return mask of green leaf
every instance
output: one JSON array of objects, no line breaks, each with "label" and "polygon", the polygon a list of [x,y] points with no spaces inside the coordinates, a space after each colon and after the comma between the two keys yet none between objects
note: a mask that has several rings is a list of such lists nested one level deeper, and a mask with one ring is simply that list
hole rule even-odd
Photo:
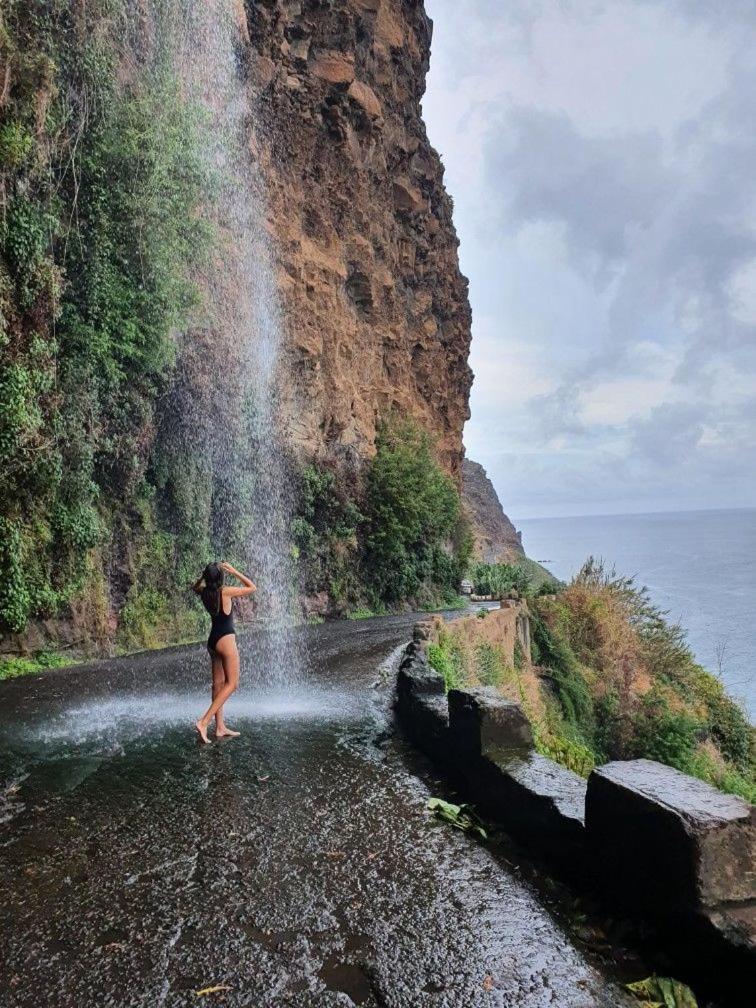
[{"label": "green leaf", "polygon": [[645,979],[628,984],[627,988],[641,1003],[644,1008],[698,1008],[696,999],[689,987],[674,979],[653,975]]},{"label": "green leaf", "polygon": [[474,833],[483,839],[487,839],[487,833],[480,820],[470,806],[464,804],[458,805],[443,800],[439,798],[431,798],[427,803],[427,807],[436,817],[461,830]]}]

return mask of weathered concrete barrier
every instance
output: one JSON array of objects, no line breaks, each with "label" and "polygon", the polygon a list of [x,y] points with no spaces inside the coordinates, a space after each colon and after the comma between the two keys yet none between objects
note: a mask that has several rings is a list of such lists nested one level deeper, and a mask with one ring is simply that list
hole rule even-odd
[{"label": "weathered concrete barrier", "polygon": [[534,751],[525,754],[513,755],[499,765],[502,775],[500,791],[509,808],[506,825],[513,834],[530,842],[568,875],[580,877],[584,874],[585,837],[584,814],[586,783],[579,775]]},{"label": "weathered concrete barrier", "polygon": [[527,751],[533,748],[532,729],[520,705],[505,699],[489,686],[464,690],[452,688],[448,695],[449,724],[453,742],[459,753],[469,760],[476,760],[482,757],[492,760],[515,751]]},{"label": "weathered concrete barrier", "polygon": [[713,908],[722,904],[756,900],[756,808],[736,796],[724,794],[706,783],[667,766],[647,759],[609,763],[592,772],[587,788],[586,819],[593,850],[601,853],[601,865],[607,886],[617,886],[620,893],[645,910],[658,905],[688,909]]},{"label": "weathered concrete barrier", "polygon": [[428,663],[422,651],[413,643],[408,648],[401,662],[397,679],[397,711],[406,733],[417,747],[432,759],[442,763],[447,761],[449,745],[449,719],[444,680]]},{"label": "weathered concrete barrier", "polygon": [[716,957],[723,972],[750,973],[756,983],[756,808],[738,797],[722,793],[706,783],[664,765],[644,759],[610,763],[595,770],[589,778],[586,801],[586,822],[590,859],[601,889],[628,911],[654,919],[674,938],[682,934],[689,955]]},{"label": "weathered concrete barrier", "polygon": [[478,646],[485,643],[495,645],[509,666],[515,663],[515,652],[518,647],[525,660],[530,661],[531,639],[529,613],[525,602],[512,600],[503,600],[499,609],[485,611],[483,616],[477,615],[463,616],[447,623],[437,615],[417,625],[416,632],[422,635],[419,643],[439,643],[442,633],[454,644],[465,671],[470,672],[475,668],[475,653]]},{"label": "weathered concrete barrier", "polygon": [[488,688],[455,689],[446,694],[443,679],[428,663],[424,650],[437,631],[435,624],[420,624],[401,662],[397,682],[397,715],[414,744],[444,769],[463,794],[515,837],[548,857],[562,873],[595,887],[606,903],[653,923],[664,937],[664,947],[693,977],[702,975],[701,964],[725,973],[716,986],[733,998],[748,977],[756,983],[756,807],[659,763],[643,760],[611,763],[594,771],[588,781],[534,751],[532,729],[521,707]]},{"label": "weathered concrete barrier", "polygon": [[448,774],[478,806],[520,840],[531,845],[572,873],[582,867],[584,844],[583,818],[586,782],[576,774],[533,751],[532,729],[520,706],[503,698],[492,689],[484,687],[446,692],[443,679],[429,664],[424,653],[422,636],[408,648],[400,664],[397,682],[397,712],[406,734],[417,747],[446,770]]}]

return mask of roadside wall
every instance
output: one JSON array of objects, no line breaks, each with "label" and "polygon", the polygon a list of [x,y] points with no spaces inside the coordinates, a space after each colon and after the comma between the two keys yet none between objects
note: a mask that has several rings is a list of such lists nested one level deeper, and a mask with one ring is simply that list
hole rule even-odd
[{"label": "roadside wall", "polygon": [[439,643],[443,634],[457,646],[467,670],[474,679],[476,662],[475,653],[480,644],[486,643],[499,648],[506,663],[512,667],[515,663],[515,645],[518,640],[524,660],[530,662],[530,626],[527,605],[523,602],[505,599],[498,610],[481,610],[481,613],[458,618],[448,623],[440,616],[434,616],[427,625],[429,629],[427,639],[429,643]]},{"label": "roadside wall", "polygon": [[444,679],[427,663],[426,647],[446,633],[471,649],[481,641],[510,641],[513,649],[522,608],[514,605],[480,620],[466,617],[446,626],[439,618],[416,625],[414,637],[401,660],[397,679],[397,716],[410,740],[444,770],[462,795],[551,863],[557,872],[596,892],[607,905],[654,927],[659,937],[659,947],[692,979],[739,1004],[738,994],[756,977],[756,807],[664,765],[647,760],[615,762],[596,769],[587,781],[535,751],[528,719],[519,704],[484,686],[445,691]]}]

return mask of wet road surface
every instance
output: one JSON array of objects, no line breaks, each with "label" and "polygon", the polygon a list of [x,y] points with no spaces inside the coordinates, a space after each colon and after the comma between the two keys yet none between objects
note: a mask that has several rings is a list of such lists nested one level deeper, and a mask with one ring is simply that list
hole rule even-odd
[{"label": "wet road surface", "polygon": [[[227,720],[243,737],[202,747],[196,744],[190,722],[207,705],[208,662],[200,646],[0,683],[0,879],[3,895],[0,911],[0,1004],[27,1008],[118,1008],[197,1005],[404,1008],[476,1008],[480,1006],[621,1006],[629,1003],[619,987],[584,956],[524,880],[491,852],[461,832],[428,819],[428,787],[414,772],[414,759],[392,733],[387,689],[373,686],[381,676],[389,682],[392,654],[408,638],[413,616],[326,625],[301,632],[312,661],[306,684],[287,697],[256,688],[248,643],[242,646],[242,689],[227,707]],[[217,985],[228,989],[199,997],[195,992]]]}]

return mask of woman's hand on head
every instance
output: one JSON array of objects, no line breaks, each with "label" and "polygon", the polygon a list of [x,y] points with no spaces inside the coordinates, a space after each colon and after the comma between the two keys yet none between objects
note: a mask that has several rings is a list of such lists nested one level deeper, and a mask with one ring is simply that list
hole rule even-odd
[{"label": "woman's hand on head", "polygon": [[[237,570],[232,566],[225,562],[220,562],[219,566],[225,571],[242,582],[245,587],[242,591],[243,594],[248,594],[256,589],[251,579]],[[235,593],[238,589],[234,589]]]}]

